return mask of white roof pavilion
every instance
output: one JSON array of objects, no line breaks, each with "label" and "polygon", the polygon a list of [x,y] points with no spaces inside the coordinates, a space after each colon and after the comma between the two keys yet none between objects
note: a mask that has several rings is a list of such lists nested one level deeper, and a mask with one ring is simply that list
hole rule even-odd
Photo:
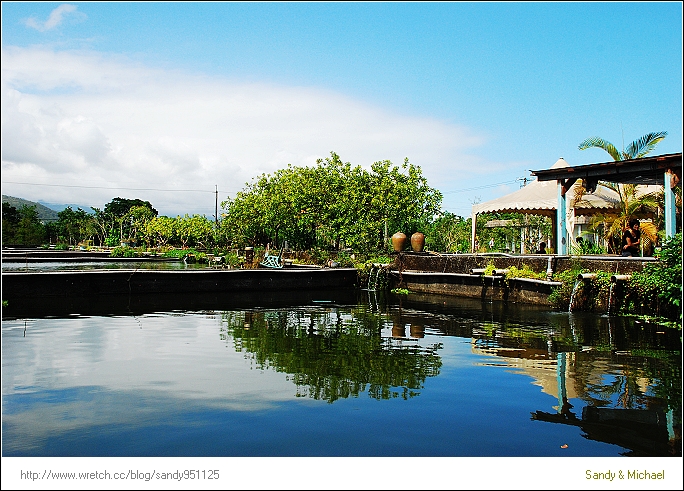
[{"label": "white roof pavilion", "polygon": [[[534,180],[523,188],[506,195],[484,203],[472,205],[472,219],[471,250],[474,250],[476,231],[476,220],[477,214],[494,212],[511,213],[518,213],[548,216],[555,220],[558,203],[558,186],[556,181],[544,181]],[[616,192],[602,186],[598,186],[593,193],[584,193],[581,200],[576,203],[574,207],[568,207],[567,221],[572,230],[576,215],[592,214],[598,211],[609,211],[620,201]],[[551,168],[556,169],[571,166],[561,157]],[[575,196],[574,190],[581,185],[577,182],[571,187],[570,196]]]}]

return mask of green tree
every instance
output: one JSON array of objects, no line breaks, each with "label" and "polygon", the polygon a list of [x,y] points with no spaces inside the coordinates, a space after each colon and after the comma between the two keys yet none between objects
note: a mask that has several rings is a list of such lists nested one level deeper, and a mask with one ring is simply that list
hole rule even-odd
[{"label": "green tree", "polygon": [[36,246],[45,242],[46,238],[46,230],[44,226],[40,221],[36,210],[36,206],[22,206],[19,210],[3,201],[2,241],[3,245],[10,245]]},{"label": "green tree", "polygon": [[104,210],[105,212],[117,217],[124,216],[133,206],[141,206],[149,208],[155,216],[158,216],[158,211],[154,209],[150,202],[137,199],[129,199],[117,197],[105,204]]},{"label": "green tree", "polygon": [[162,247],[171,242],[174,238],[174,223],[176,219],[164,216],[152,218],[148,223],[147,221],[146,231],[147,235],[152,243]]},{"label": "green tree", "polygon": [[[116,245],[116,243],[125,239],[131,239],[136,240],[137,232],[140,224],[136,226],[135,217],[130,212],[133,207],[143,207],[149,209],[152,217],[158,216],[158,211],[154,209],[150,202],[137,199],[128,199],[117,197],[105,205],[102,214],[97,217],[104,222],[99,227],[108,231],[108,245]],[[139,218],[144,214],[139,210],[134,213]],[[117,237],[113,230],[118,230],[118,239]]]},{"label": "green tree", "polygon": [[17,208],[4,201],[2,204],[2,241],[3,245],[14,244],[16,232],[21,216]]},{"label": "green tree", "polygon": [[332,151],[330,157],[318,160],[315,167],[289,167],[277,171],[272,175],[260,175],[233,199],[222,203],[225,212],[221,227],[221,235],[240,244],[271,244],[277,247],[286,239],[290,245],[300,248],[332,248],[351,247],[358,250],[376,250],[386,247],[387,230],[403,230],[409,233],[425,228],[439,210],[442,194],[428,186],[420,168],[405,161],[401,167],[395,166],[389,161],[375,162],[369,172],[342,160]]},{"label": "green tree", "polygon": [[187,214],[183,217],[178,216],[173,223],[174,229],[174,233],[180,240],[183,248],[193,245],[197,245],[203,248],[207,248],[213,244],[214,230],[214,222],[202,215],[194,215],[190,216]]},{"label": "green tree", "polygon": [[80,208],[75,211],[69,206],[58,213],[58,218],[56,226],[60,240],[71,245],[75,245],[87,238],[89,233],[95,232],[95,228],[89,227],[88,222],[90,218],[87,212]]},{"label": "green tree", "polygon": [[465,219],[449,212],[445,212],[434,221],[426,233],[426,246],[435,251],[440,251],[450,253],[465,253],[470,252],[471,218]]},{"label": "green tree", "polygon": [[130,233],[129,238],[139,244],[142,241],[150,242],[149,237],[147,234],[147,225],[155,216],[153,209],[151,207],[145,206],[133,205],[125,215]]}]

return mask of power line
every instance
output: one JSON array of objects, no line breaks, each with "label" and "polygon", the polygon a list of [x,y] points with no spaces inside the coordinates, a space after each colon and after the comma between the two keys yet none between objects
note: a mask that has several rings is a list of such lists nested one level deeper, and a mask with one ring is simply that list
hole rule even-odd
[{"label": "power line", "polygon": [[498,186],[501,186],[505,184],[512,184],[524,179],[520,177],[511,181],[496,182],[489,184],[484,184],[481,186],[477,186],[470,188],[457,189],[453,191],[445,191],[441,194],[446,194],[461,193],[465,191],[476,191],[479,189],[494,188]]},{"label": "power line", "polygon": [[513,180],[507,181],[479,186],[443,192],[442,194],[450,194],[460,192],[470,191],[488,188],[495,187],[506,184],[512,184],[518,181],[518,178]]},{"label": "power line", "polygon": [[[73,188],[94,189],[104,189],[113,191],[117,190],[138,191],[182,192],[186,192],[217,193],[215,191],[192,189],[170,189],[148,188],[109,187],[101,186],[70,185],[56,184],[49,184],[22,182],[16,181],[2,181],[5,183],[17,184],[37,186]],[[442,192],[443,195],[472,191],[500,186],[508,184],[512,184],[521,180],[519,177],[517,179],[467,188],[460,189]]]},{"label": "power line", "polygon": [[116,187],[93,186],[73,185],[51,184],[32,183],[11,181],[3,181],[3,183],[22,184],[36,186],[64,187],[71,188],[99,189],[116,190],[141,191],[152,191],[175,192],[202,192],[215,194],[215,191],[200,190],[194,189],[169,189],[147,188],[138,188]]}]

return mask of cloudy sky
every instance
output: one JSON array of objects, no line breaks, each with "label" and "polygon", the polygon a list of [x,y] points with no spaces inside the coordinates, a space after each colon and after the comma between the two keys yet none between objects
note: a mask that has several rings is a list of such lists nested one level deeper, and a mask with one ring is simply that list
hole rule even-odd
[{"label": "cloudy sky", "polygon": [[487,201],[517,189],[532,170],[548,169],[561,156],[573,166],[611,160],[601,149],[577,150],[578,144],[587,137],[600,136],[621,147],[649,132],[668,131],[656,154],[682,152],[682,6],[679,2],[537,3],[64,3],[2,2],[2,193],[35,201],[102,207],[115,197],[148,199],[162,215],[214,214],[216,188],[221,200],[234,195],[256,176],[290,165],[309,166],[334,151],[345,161],[368,168],[374,161],[389,160],[400,165],[406,157],[421,168],[430,185],[444,192],[443,209],[468,217],[473,203]]}]

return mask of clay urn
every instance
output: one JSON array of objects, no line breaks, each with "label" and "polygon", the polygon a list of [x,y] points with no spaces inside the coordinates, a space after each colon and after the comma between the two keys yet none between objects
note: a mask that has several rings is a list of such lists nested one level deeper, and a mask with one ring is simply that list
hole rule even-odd
[{"label": "clay urn", "polygon": [[425,242],[425,238],[424,234],[420,232],[417,232],[412,235],[410,240],[413,251],[418,252],[422,252],[424,248]]},{"label": "clay urn", "polygon": [[391,238],[393,249],[396,252],[401,252],[404,248],[406,242],[407,236],[401,232],[396,232]]},{"label": "clay urn", "polygon": [[413,338],[424,338],[424,333],[425,329],[423,325],[414,324],[410,324],[410,336]]},{"label": "clay urn", "polygon": [[392,332],[392,337],[397,338],[404,338],[406,334],[405,329],[405,325],[400,321],[396,321],[396,319],[393,323]]}]

